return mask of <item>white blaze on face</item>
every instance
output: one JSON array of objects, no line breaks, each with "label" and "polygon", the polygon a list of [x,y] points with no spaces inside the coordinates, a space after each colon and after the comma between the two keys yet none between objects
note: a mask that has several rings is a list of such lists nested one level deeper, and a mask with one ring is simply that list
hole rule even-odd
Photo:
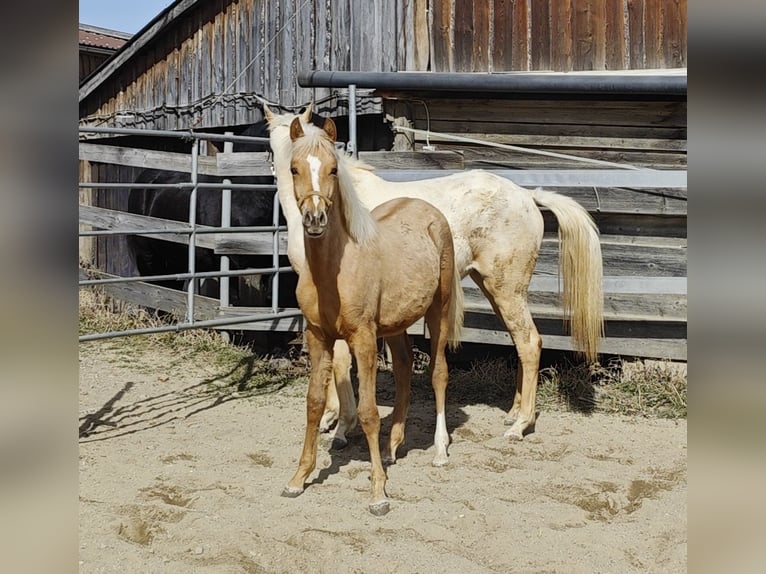
[{"label": "white blaze on face", "polygon": [[317,157],[312,155],[307,155],[307,163],[309,164],[313,191],[320,192],[319,183],[319,177],[320,169],[322,164],[321,160]]}]

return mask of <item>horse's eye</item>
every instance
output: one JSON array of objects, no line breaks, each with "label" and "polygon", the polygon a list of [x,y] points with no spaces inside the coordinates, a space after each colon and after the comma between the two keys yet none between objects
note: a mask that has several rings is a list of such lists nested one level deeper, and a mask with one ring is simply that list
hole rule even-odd
[{"label": "horse's eye", "polygon": [[337,168],[335,167],[330,170],[330,174],[333,175],[337,175]]},{"label": "horse's eye", "polygon": [[295,167],[291,167],[291,171],[292,175],[298,175],[298,169]]}]

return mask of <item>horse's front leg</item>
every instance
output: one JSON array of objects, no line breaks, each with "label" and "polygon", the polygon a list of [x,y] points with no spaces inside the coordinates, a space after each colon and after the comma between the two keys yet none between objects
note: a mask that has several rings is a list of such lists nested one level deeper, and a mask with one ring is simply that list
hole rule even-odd
[{"label": "horse's front leg", "polygon": [[371,467],[371,501],[368,508],[372,514],[379,516],[386,514],[390,508],[385,492],[386,476],[382,463],[379,444],[380,418],[376,402],[377,353],[376,336],[374,331],[362,329],[356,332],[349,342],[357,361],[359,381],[359,395],[358,418],[366,437],[370,453]]},{"label": "horse's front leg", "polygon": [[310,327],[306,332],[311,364],[311,373],[307,396],[307,419],[304,444],[297,471],[284,489],[281,495],[292,498],[300,495],[304,490],[305,482],[316,467],[317,447],[320,420],[325,407],[327,386],[330,382],[332,374],[332,345],[318,332],[314,332]]}]

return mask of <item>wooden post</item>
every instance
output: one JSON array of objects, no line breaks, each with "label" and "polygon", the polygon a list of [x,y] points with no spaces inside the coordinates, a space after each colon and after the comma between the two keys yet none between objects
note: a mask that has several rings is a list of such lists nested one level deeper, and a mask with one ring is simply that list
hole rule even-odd
[{"label": "wooden post", "polygon": [[394,131],[394,139],[392,151],[414,151],[414,135],[410,132],[399,132],[395,130],[396,125],[411,128],[415,126],[410,118],[411,113],[409,104],[384,99],[384,109],[386,120],[390,122]]},{"label": "wooden post", "polygon": [[[94,245],[95,237],[81,237],[79,240],[79,260],[87,265],[93,265],[95,250]],[[92,183],[92,175],[91,162],[82,159],[79,163],[79,181],[85,183]],[[89,206],[93,205],[93,188],[80,188],[78,194],[80,204]],[[92,226],[86,225],[79,225],[80,231],[93,230]]]}]

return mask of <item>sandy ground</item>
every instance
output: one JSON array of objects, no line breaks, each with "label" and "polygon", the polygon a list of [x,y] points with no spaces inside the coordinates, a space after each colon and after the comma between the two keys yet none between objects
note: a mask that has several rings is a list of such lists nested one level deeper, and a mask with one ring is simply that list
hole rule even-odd
[{"label": "sandy ground", "polygon": [[[161,354],[148,364],[95,344],[80,348],[80,572],[329,573],[568,573],[687,572],[687,421],[652,420],[571,413],[541,413],[535,432],[519,443],[502,438],[503,405],[449,403],[450,464],[443,468],[432,468],[433,402],[416,395],[410,410],[407,438],[396,464],[387,469],[391,513],[381,518],[368,513],[369,467],[366,443],[360,430],[353,432],[346,450],[329,452],[326,439],[320,448],[318,468],[304,494],[293,500],[279,494],[295,470],[303,438],[305,384],[245,392],[220,383],[224,374],[209,365],[181,361],[172,368]],[[390,391],[379,384],[384,441],[390,424]]]}]

